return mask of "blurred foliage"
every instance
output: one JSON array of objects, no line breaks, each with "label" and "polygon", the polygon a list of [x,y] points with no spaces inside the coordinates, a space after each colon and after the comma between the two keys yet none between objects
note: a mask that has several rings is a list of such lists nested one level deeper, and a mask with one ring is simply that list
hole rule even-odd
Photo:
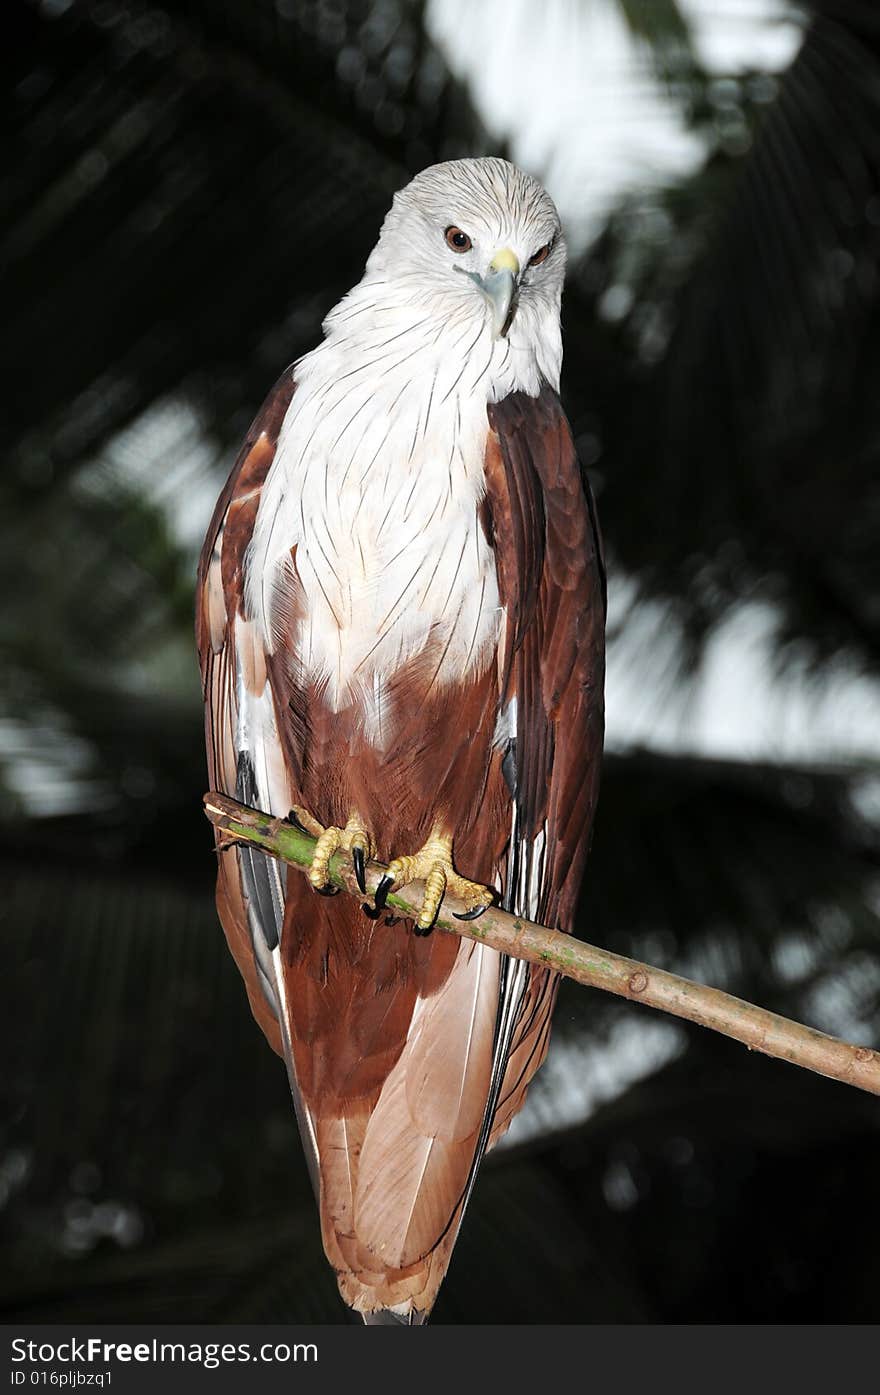
[{"label": "blurred foliage", "polygon": [[[569,335],[567,385],[572,399],[590,414],[590,455],[602,462],[602,516],[617,562],[639,578],[647,595],[668,597],[693,653],[730,605],[745,598],[766,597],[780,610],[783,640],[821,662],[847,651],[875,675],[880,667],[880,616],[877,535],[880,518],[876,392],[880,338],[877,268],[880,263],[880,13],[871,2],[821,5],[791,66],[779,79],[747,73],[690,88],[691,119],[711,134],[707,164],[674,188],[627,200],[578,270],[567,311],[578,327]],[[589,332],[598,315],[607,325],[600,339]]]},{"label": "blurred foliage", "polygon": [[[278,369],[314,343],[325,311],[358,276],[394,189],[431,160],[490,148],[468,99],[425,34],[423,5],[395,0],[7,1],[1,68],[8,113],[0,146],[6,391],[1,409],[0,773],[4,785],[5,1119],[0,1145],[3,1312],[36,1320],[340,1320],[340,1308],[322,1252],[282,1071],[253,1025],[212,909],[213,859],[199,804],[205,776],[190,614],[195,549],[237,443]],[[606,0],[618,5],[707,151],[704,167],[674,186],[627,197],[572,271],[565,304],[567,402],[599,499],[612,567],[634,581],[640,603],[658,606],[684,672],[693,671],[718,623],[745,599],[768,599],[780,615],[779,663],[806,656],[818,674],[842,657],[878,674],[876,403],[880,213],[880,18],[871,0],[825,2],[809,17],[800,54],[778,80],[756,71],[721,78],[704,73],[675,0]],[[533,1093],[532,1135],[487,1162],[436,1315],[442,1321],[870,1321],[876,1317],[876,1103],[678,1024],[652,1046],[646,1010],[565,986],[555,1027],[558,1060],[592,1091],[588,1121],[568,1124],[552,1057]],[[771,764],[632,750],[610,754],[580,925],[589,939],[714,982],[820,1027],[878,1041],[877,772],[868,764]]]},{"label": "blurred foliage", "polygon": [[698,85],[702,76],[688,22],[677,0],[616,0],[631,33],[646,46],[649,59],[662,79],[682,93]]}]

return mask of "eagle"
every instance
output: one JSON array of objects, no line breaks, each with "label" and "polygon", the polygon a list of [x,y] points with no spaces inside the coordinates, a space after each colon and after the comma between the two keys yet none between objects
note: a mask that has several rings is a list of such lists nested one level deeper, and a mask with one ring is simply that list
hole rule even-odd
[{"label": "eagle", "polygon": [[[395,195],[361,280],[328,312],[321,342],[280,375],[245,439],[207,531],[198,571],[196,629],[206,711],[206,742],[211,788],[298,823],[318,840],[307,878],[248,846],[218,848],[217,907],[257,1023],[284,1062],[319,1208],[323,1244],[345,1302],[369,1323],[422,1324],[435,1303],[482,1158],[509,1126],[547,1049],[557,976],[433,926],[447,890],[475,917],[491,904],[570,932],[597,800],[603,733],[605,575],[595,507],[558,394],[562,351],[560,311],[566,252],[557,209],[539,182],[502,158],[470,158],[427,167]],[[371,901],[331,895],[328,860],[341,851],[363,887],[365,861],[377,858],[389,868]],[[397,921],[384,908],[389,889],[423,882],[418,915]]]}]

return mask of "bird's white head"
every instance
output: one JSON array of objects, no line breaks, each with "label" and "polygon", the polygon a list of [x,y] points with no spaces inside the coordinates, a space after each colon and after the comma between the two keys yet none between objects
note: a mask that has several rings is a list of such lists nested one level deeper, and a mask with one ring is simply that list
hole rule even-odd
[{"label": "bird's white head", "polygon": [[501,158],[469,158],[441,163],[423,170],[395,196],[359,287],[352,293],[369,292],[372,303],[410,313],[428,330],[434,324],[462,330],[462,340],[477,350],[478,340],[494,346],[493,362],[511,385],[536,392],[542,377],[557,386],[561,361],[560,304],[567,252],[555,204],[537,180]]}]

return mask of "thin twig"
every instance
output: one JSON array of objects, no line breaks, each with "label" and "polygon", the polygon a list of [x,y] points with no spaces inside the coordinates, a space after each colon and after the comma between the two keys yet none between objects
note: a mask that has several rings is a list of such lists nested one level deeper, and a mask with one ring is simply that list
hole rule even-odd
[{"label": "thin twig", "polygon": [[[436,928],[488,945],[500,952],[552,969],[573,980],[661,1010],[719,1032],[755,1050],[875,1094],[880,1094],[880,1053],[832,1037],[715,989],[602,949],[491,907],[477,921],[461,922],[450,917],[463,906],[450,896],[444,900]],[[309,867],[315,846],[314,840],[289,822],[249,808],[213,791],[204,797],[205,813],[218,831],[221,846],[249,842],[305,873]],[[329,875],[334,885],[362,899],[349,858],[338,853],[331,861]],[[408,917],[417,914],[419,901],[417,885],[388,895],[388,908]],[[367,891],[370,895],[386,869],[376,862],[367,865]],[[408,933],[402,926],[385,933]]]}]

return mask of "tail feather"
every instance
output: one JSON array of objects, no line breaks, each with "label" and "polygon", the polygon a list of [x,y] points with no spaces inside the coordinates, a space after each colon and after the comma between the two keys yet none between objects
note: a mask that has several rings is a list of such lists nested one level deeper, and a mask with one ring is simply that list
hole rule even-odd
[{"label": "tail feather", "polygon": [[429,1312],[421,1312],[410,1308],[406,1311],[399,1312],[392,1309],[382,1309],[369,1313],[363,1312],[358,1315],[365,1325],[390,1326],[423,1325],[429,1320]]}]

